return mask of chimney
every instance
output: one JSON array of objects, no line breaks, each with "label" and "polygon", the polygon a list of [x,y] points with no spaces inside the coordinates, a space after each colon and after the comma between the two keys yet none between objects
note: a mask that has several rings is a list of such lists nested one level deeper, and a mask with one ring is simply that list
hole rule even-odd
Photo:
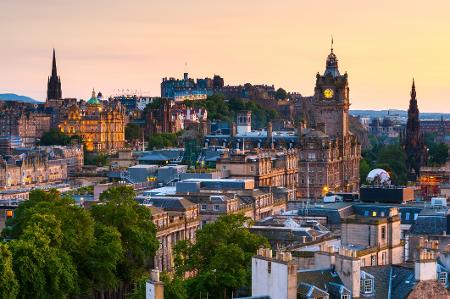
[{"label": "chimney", "polygon": [[435,252],[424,249],[419,249],[419,256],[415,263],[415,268],[414,266],[415,274],[415,281],[422,281],[437,280],[436,261]]},{"label": "chimney", "polygon": [[272,256],[271,250],[266,248],[259,248],[256,256],[252,257],[252,296],[268,296],[271,298],[276,298],[297,299],[297,266],[292,260],[291,253],[278,250],[274,259]]},{"label": "chimney", "polygon": [[356,257],[355,251],[348,249],[340,248],[344,250],[342,250],[341,254],[336,254],[335,267],[336,271],[341,279],[345,287],[351,290],[353,298],[360,298],[360,287],[361,263],[360,259]]},{"label": "chimney", "polygon": [[164,285],[160,280],[159,270],[153,269],[152,269],[150,274],[150,278],[146,283],[146,299],[164,299]]}]

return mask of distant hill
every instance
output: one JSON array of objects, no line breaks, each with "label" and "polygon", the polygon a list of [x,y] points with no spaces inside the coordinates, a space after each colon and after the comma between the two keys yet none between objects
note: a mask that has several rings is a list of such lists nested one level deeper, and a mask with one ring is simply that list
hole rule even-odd
[{"label": "distant hill", "polygon": [[[350,114],[354,116],[360,116],[377,117],[381,118],[389,115],[392,116],[397,116],[401,118],[407,118],[407,111],[394,109],[389,109],[391,110],[352,110],[351,109]],[[420,119],[440,119],[442,115],[443,119],[450,119],[450,114],[448,113],[440,113],[420,112]]]},{"label": "distant hill", "polygon": [[14,101],[30,103],[42,103],[42,102],[29,97],[15,94],[11,93],[3,93],[5,94],[0,94],[0,101]]}]

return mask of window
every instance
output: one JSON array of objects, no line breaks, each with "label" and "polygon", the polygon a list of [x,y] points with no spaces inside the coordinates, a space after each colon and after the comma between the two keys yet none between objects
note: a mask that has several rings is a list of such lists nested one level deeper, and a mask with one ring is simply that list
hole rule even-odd
[{"label": "window", "polygon": [[204,211],[208,208],[207,207],[204,203],[202,206],[201,204],[201,210]]},{"label": "window", "polygon": [[351,299],[350,295],[348,294],[342,294],[341,297],[341,299]]},{"label": "window", "polygon": [[219,211],[219,205],[214,205],[214,211]]},{"label": "window", "polygon": [[442,284],[446,285],[447,283],[447,272],[440,272],[438,278],[439,278],[439,282]]},{"label": "window", "polygon": [[202,226],[206,225],[207,224],[207,220],[202,220]]},{"label": "window", "polygon": [[407,212],[405,216],[405,220],[409,220],[410,218],[410,213]]},{"label": "window", "polygon": [[375,211],[373,211],[372,214],[373,217],[376,217],[377,216],[377,212]]},{"label": "window", "polygon": [[414,220],[417,220],[418,216],[418,213],[415,213],[414,216]]},{"label": "window", "polygon": [[361,282],[361,292],[365,293],[363,294],[368,294],[373,292],[373,279],[362,279]]},{"label": "window", "polygon": [[367,211],[364,211],[364,216],[367,216],[365,217],[369,216],[369,211],[365,210]]},{"label": "window", "polygon": [[383,240],[386,239],[386,228],[384,225],[381,230],[381,237]]},{"label": "window", "polygon": [[271,263],[272,262],[268,261],[268,273],[271,273]]}]

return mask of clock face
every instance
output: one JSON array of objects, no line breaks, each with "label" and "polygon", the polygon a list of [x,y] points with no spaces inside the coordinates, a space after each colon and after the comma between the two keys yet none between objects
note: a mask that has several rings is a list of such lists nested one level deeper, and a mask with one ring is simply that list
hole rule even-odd
[{"label": "clock face", "polygon": [[334,94],[334,91],[333,90],[328,88],[329,89],[325,89],[323,92],[323,94],[326,99],[329,99],[333,98]]}]

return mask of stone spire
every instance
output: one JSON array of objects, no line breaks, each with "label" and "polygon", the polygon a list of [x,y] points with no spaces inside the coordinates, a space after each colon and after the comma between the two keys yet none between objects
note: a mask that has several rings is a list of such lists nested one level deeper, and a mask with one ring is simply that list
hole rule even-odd
[{"label": "stone spire", "polygon": [[57,70],[56,59],[55,50],[53,47],[53,54],[52,69],[52,77],[55,77],[53,76],[57,77]]},{"label": "stone spire", "polygon": [[52,71],[51,75],[52,76],[48,78],[47,89],[47,100],[57,100],[62,98],[62,94],[60,77],[57,74],[57,69],[56,60],[55,49],[53,49]]},{"label": "stone spire", "polygon": [[420,131],[419,111],[416,96],[416,92],[414,78],[413,81],[410,96],[411,94],[411,98],[409,104],[408,113],[408,117],[406,129],[405,144],[404,144],[406,156],[406,165],[409,172],[415,176],[419,175],[420,168],[424,159],[423,160],[423,155],[424,145]]}]

